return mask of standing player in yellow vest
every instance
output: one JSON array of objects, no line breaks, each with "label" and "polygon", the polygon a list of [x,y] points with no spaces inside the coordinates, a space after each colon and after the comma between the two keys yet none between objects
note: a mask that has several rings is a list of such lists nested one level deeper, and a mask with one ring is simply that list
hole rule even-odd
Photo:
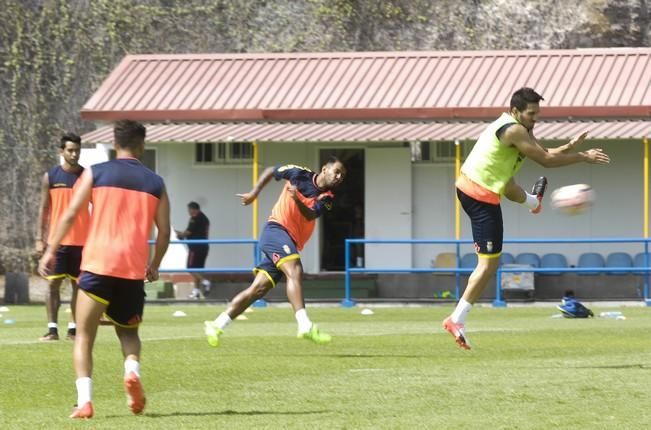
[{"label": "standing player in yellow vest", "polygon": [[479,256],[477,266],[469,277],[467,286],[462,297],[451,315],[443,321],[443,328],[455,337],[456,342],[461,348],[470,349],[464,330],[466,316],[481,295],[490,279],[494,277],[499,265],[503,238],[503,223],[500,202],[502,195],[514,202],[524,204],[534,215],[540,212],[542,199],[547,181],[543,176],[537,181],[531,195],[515,182],[514,177],[526,156],[545,168],[560,167],[584,162],[594,164],[609,164],[609,156],[600,149],[591,149],[581,152],[573,152],[574,148],[585,140],[587,132],[575,137],[566,144],[555,148],[544,148],[532,133],[540,112],[539,102],[544,98],[531,88],[523,87],[512,94],[509,113],[504,113],[484,130],[463,165],[456,185],[458,199],[471,221],[475,251]]},{"label": "standing player in yellow vest", "polygon": [[[157,280],[159,266],[168,246],[170,237],[169,202],[163,179],[139,162],[144,152],[146,129],[141,123],[124,120],[114,123],[114,143],[117,159],[87,168],[80,179],[80,184],[56,228],[47,250],[39,262],[39,273],[45,276],[50,272],[49,266],[62,239],[70,228],[77,213],[92,203],[93,207],[86,244],[83,251],[79,286],[80,292],[76,305],[77,331],[73,352],[73,361],[76,374],[77,404],[70,418],[91,418],[94,413],[92,401],[92,353],[100,316],[103,312],[114,324],[124,358],[124,384],[128,406],[135,415],[143,412],[146,402],[140,378],[141,341],[138,332],[144,309],[144,279]],[[153,254],[150,259],[149,237],[154,223],[158,227]]]},{"label": "standing player in yellow vest", "polygon": [[[48,242],[52,239],[56,225],[70,203],[73,192],[84,169],[79,163],[81,148],[81,138],[73,133],[66,133],[60,138],[59,154],[63,159],[63,163],[52,168],[42,176],[42,184],[41,201],[39,211],[39,225],[35,240],[36,251],[40,254],[44,251],[44,236]],[[56,261],[53,273],[47,276],[49,283],[49,289],[46,299],[46,306],[48,321],[48,332],[39,339],[43,341],[54,341],[59,340],[58,327],[58,313],[60,306],[60,288],[63,280],[69,279],[72,288],[71,303],[71,320],[68,324],[67,339],[74,340],[76,331],[75,318],[75,307],[77,295],[77,282],[80,272],[82,250],[86,239],[89,222],[89,212],[87,208],[77,215],[70,230],[61,241],[61,245],[56,254]]]}]

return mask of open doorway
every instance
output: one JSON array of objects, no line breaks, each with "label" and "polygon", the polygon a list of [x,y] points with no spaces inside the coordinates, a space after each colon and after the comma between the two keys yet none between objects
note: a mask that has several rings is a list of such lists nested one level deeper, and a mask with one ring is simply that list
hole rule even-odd
[{"label": "open doorway", "polygon": [[[320,154],[320,167],[331,156],[336,156],[346,166],[347,174],[342,185],[335,192],[335,202],[332,210],[323,214],[320,245],[321,243],[321,270],[328,271],[343,271],[345,267],[344,254],[344,238],[363,238],[365,233],[364,222],[365,217],[364,210],[365,205],[364,198],[364,184],[365,172],[364,149],[359,149],[321,149]],[[351,247],[350,264],[354,267],[358,261],[363,261],[364,246]]]}]

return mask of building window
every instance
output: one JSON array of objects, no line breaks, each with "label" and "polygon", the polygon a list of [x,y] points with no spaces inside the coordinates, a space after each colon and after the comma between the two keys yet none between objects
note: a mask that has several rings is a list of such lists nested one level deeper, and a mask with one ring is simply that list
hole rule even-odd
[{"label": "building window", "polygon": [[249,162],[252,158],[252,146],[251,142],[220,142],[216,143],[208,142],[200,142],[195,144],[195,164],[236,164],[245,162]]},{"label": "building window", "polygon": [[252,159],[252,146],[250,142],[230,142],[230,158],[240,160],[248,160]]},{"label": "building window", "polygon": [[[419,163],[454,163],[456,156],[456,146],[454,141],[424,141],[420,142],[411,142],[412,154],[412,161]],[[472,142],[461,142],[461,159],[464,160],[469,153],[472,146]]]},{"label": "building window", "polygon": [[195,163],[214,163],[213,154],[213,143],[195,143]]}]

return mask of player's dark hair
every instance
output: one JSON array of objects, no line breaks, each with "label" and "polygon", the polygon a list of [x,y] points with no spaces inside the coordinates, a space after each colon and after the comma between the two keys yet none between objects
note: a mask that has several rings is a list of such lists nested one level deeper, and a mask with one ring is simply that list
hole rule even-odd
[{"label": "player's dark hair", "polygon": [[66,132],[61,136],[59,146],[61,149],[65,149],[66,142],[72,142],[81,145],[81,137],[74,133],[70,132]]},{"label": "player's dark hair", "polygon": [[146,136],[146,127],[137,121],[125,120],[120,120],[114,123],[114,135],[115,143],[122,148],[127,148],[134,149],[143,144]]},{"label": "player's dark hair", "polygon": [[187,206],[191,209],[200,210],[200,205],[196,202],[192,201],[190,202],[189,202]]},{"label": "player's dark hair", "polygon": [[538,103],[542,100],[544,100],[544,98],[534,90],[528,87],[522,87],[513,93],[510,103],[510,109],[516,108],[520,111],[524,111],[529,103]]},{"label": "player's dark hair", "polygon": [[330,155],[327,159],[323,165],[328,165],[340,162],[339,158],[333,155]]}]

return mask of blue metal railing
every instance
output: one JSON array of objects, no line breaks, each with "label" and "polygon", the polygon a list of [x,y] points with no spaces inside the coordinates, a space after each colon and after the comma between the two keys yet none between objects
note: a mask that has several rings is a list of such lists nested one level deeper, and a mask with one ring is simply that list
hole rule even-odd
[{"label": "blue metal railing", "polygon": [[[355,304],[351,296],[351,274],[356,273],[454,273],[456,278],[455,287],[455,297],[460,297],[460,274],[465,273],[471,273],[474,269],[460,268],[460,245],[465,244],[470,244],[474,241],[467,239],[456,240],[450,239],[437,240],[355,239],[345,239],[345,292],[342,306],[349,307]],[[456,268],[367,268],[351,267],[350,250],[351,244],[455,244],[456,254]],[[614,243],[639,243],[644,245],[645,267],[587,267],[549,268],[519,267],[515,268],[499,267],[496,274],[496,295],[493,305],[498,307],[506,306],[506,302],[502,299],[501,284],[502,273],[507,272],[521,273],[526,272],[591,272],[636,273],[643,272],[647,274],[644,278],[644,299],[646,304],[651,306],[651,301],[649,297],[649,274],[651,270],[649,258],[649,245],[651,238],[578,238],[574,239],[505,239],[504,243],[538,244]]]},{"label": "blue metal railing", "polygon": [[[226,245],[249,244],[253,244],[253,266],[244,267],[194,268],[182,268],[160,269],[158,273],[176,273],[181,272],[192,273],[250,273],[253,267],[257,266],[260,260],[260,253],[258,240],[254,239],[194,239],[192,240],[176,240],[170,241],[170,245],[175,244],[191,245],[194,244],[213,244]],[[153,245],[156,241],[150,240],[148,244]]]}]

